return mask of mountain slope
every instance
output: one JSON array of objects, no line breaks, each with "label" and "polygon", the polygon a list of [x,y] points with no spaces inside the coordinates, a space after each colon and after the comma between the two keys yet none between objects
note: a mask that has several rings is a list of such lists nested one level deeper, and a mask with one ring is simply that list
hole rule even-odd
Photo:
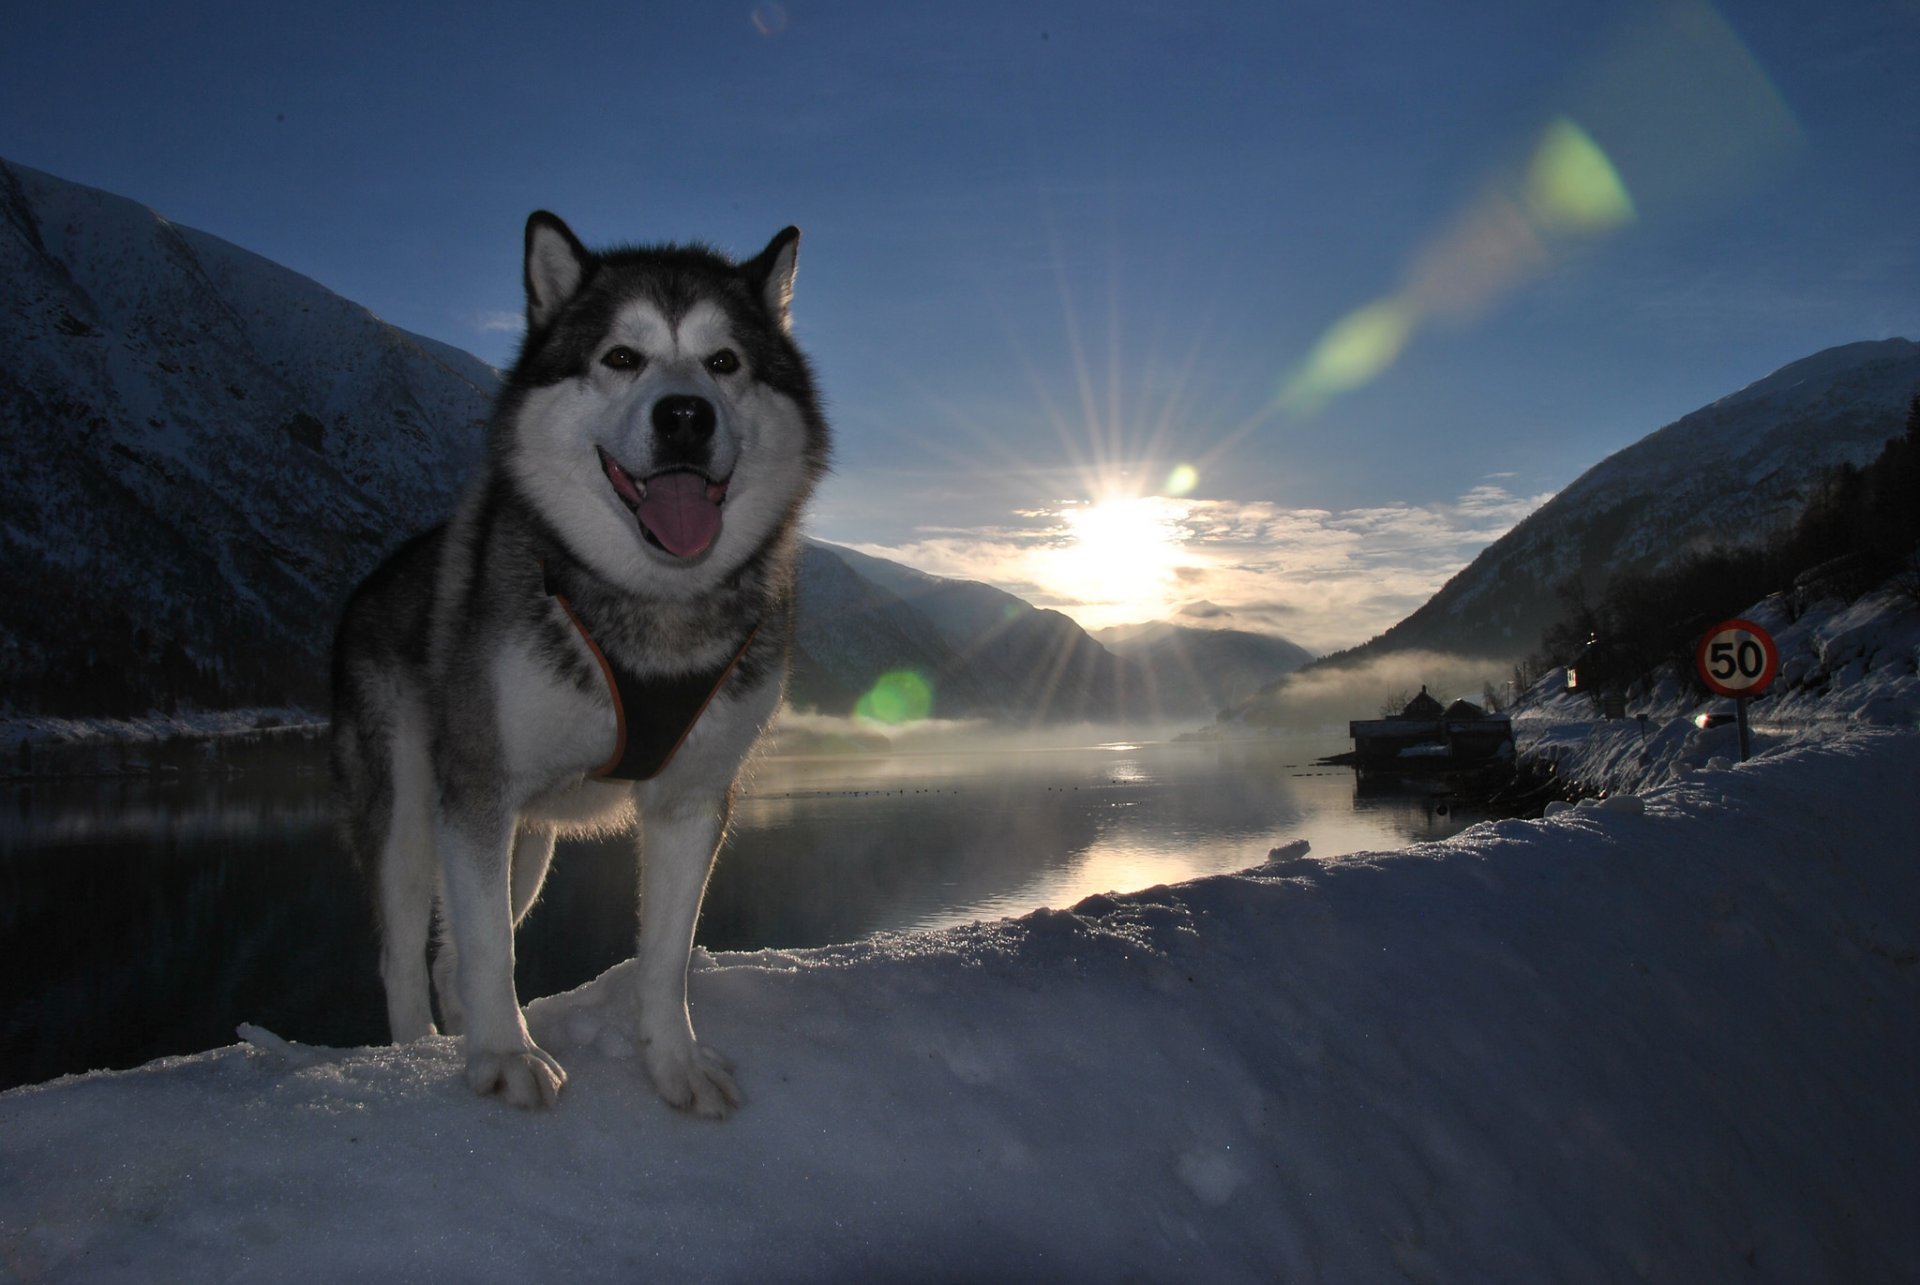
[{"label": "mountain slope", "polygon": [[[821,548],[867,582],[877,586],[937,629],[950,650],[951,660],[937,660],[929,677],[937,693],[957,683],[970,694],[970,709],[1022,723],[1078,720],[1109,721],[1145,716],[1146,701],[1134,674],[1066,615],[1035,606],[986,584],[934,576],[897,563],[836,546]],[[820,609],[806,601],[803,584],[803,612]],[[954,709],[950,703],[939,702],[937,710]]]},{"label": "mountain slope", "polygon": [[839,550],[810,541],[802,551],[796,643],[788,700],[797,707],[837,714],[850,713],[859,699],[883,674],[910,669],[934,680],[934,715],[943,718],[1005,718],[1013,713],[965,665],[947,636],[926,615],[850,565]]},{"label": "mountain slope", "polygon": [[1578,581],[1591,595],[1616,573],[1665,569],[1697,549],[1756,544],[1793,521],[1826,471],[1842,464],[1865,465],[1901,432],[1909,399],[1920,390],[1920,342],[1889,339],[1846,345],[1814,354],[1678,420],[1602,461],[1487,549],[1406,619],[1342,660],[1415,648],[1501,658],[1521,657],[1538,646],[1541,631],[1559,615],[1557,588]]},{"label": "mountain slope", "polygon": [[477,359],[390,326],[306,278],[209,235],[175,225],[131,201],[0,161],[0,426],[8,467],[0,473],[1,692],[21,704],[63,699],[101,708],[150,696],[318,700],[332,623],[347,590],[404,535],[443,515],[468,464],[477,458],[497,376]]},{"label": "mountain slope", "polygon": [[1237,704],[1276,679],[1313,661],[1313,653],[1285,639],[1238,630],[1211,630],[1161,623],[1155,625],[1114,627],[1097,632],[1094,637],[1141,673],[1140,682],[1168,708],[1194,707],[1213,713]]}]

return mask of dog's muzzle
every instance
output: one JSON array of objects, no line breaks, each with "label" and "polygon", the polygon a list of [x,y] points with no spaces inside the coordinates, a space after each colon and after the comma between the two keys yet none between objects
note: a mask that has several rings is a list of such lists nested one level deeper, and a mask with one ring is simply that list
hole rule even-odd
[{"label": "dog's muzzle", "polygon": [[619,498],[635,514],[645,538],[665,552],[681,558],[691,558],[705,551],[717,537],[722,525],[722,510],[730,479],[712,479],[695,467],[669,467],[638,480],[603,448],[596,446],[602,469]]}]

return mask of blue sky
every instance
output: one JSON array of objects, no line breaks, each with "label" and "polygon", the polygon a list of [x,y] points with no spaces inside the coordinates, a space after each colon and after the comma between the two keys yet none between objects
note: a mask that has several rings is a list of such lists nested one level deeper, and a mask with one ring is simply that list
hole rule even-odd
[{"label": "blue sky", "polygon": [[789,221],[804,228],[796,318],[831,402],[840,448],[812,524],[818,536],[1001,583],[1097,625],[1154,615],[1275,629],[1319,649],[1353,644],[1402,617],[1489,540],[1597,460],[1703,403],[1824,346],[1920,330],[1920,0],[1589,5],[1549,0],[1196,4],[827,4],[37,6],[10,14],[0,69],[0,156],[130,197],[304,272],[389,320],[505,363],[517,338],[520,226],[533,207],[556,210],[590,243],[698,238],[748,254]]}]

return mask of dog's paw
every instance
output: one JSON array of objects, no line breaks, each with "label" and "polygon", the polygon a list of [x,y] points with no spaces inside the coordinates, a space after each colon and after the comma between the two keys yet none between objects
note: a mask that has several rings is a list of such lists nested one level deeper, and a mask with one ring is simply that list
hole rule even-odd
[{"label": "dog's paw", "polygon": [[496,1096],[521,1109],[540,1109],[554,1106],[567,1075],[555,1059],[538,1047],[531,1045],[523,1049],[472,1052],[468,1055],[466,1073],[469,1086],[481,1096]]},{"label": "dog's paw", "polygon": [[710,1048],[692,1040],[665,1045],[654,1043],[647,1046],[645,1059],[651,1080],[660,1096],[675,1108],[709,1119],[722,1119],[742,1104],[743,1098],[731,1074],[731,1062]]}]

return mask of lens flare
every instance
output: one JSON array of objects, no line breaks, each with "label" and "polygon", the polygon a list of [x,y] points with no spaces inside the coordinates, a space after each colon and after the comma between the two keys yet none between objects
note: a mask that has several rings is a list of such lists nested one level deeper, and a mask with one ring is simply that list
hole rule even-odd
[{"label": "lens flare", "polygon": [[1609,157],[1583,129],[1565,117],[1552,121],[1535,150],[1528,172],[1526,187],[1528,203],[1542,223],[1553,229],[1586,234],[1606,232],[1632,222],[1636,214],[1632,199]]},{"label": "lens flare", "polygon": [[856,718],[889,726],[896,726],[923,721],[932,714],[933,690],[931,684],[919,673],[907,669],[884,673],[859,700],[854,711]]},{"label": "lens flare", "polygon": [[770,38],[780,34],[786,30],[789,20],[785,5],[775,2],[757,4],[751,11],[750,20],[760,36]]},{"label": "lens flare", "polygon": [[1279,409],[1310,415],[1338,396],[1369,384],[1394,363],[1418,327],[1434,317],[1463,321],[1549,264],[1557,246],[1576,236],[1595,236],[1619,229],[1636,217],[1631,195],[1604,150],[1576,123],[1561,116],[1545,127],[1524,173],[1490,188],[1416,259],[1400,292],[1360,307],[1332,325],[1302,364],[1284,381],[1275,399]]},{"label": "lens flare", "polygon": [[1178,465],[1171,470],[1165,482],[1165,493],[1171,497],[1182,497],[1192,492],[1198,484],[1198,472],[1192,465],[1183,463]]},{"label": "lens flare", "polygon": [[1367,304],[1344,317],[1326,332],[1304,363],[1285,383],[1278,399],[1283,409],[1311,413],[1335,396],[1369,383],[1395,361],[1415,327],[1417,316],[1406,300],[1396,297]]},{"label": "lens flare", "polygon": [[1304,360],[1278,383],[1272,407],[1305,415],[1381,376],[1419,328],[1435,321],[1463,325],[1588,243],[1669,210],[1727,198],[1803,145],[1804,132],[1762,67],[1713,5],[1702,0],[1668,0],[1599,45],[1589,65],[1560,91],[1560,103],[1525,154],[1491,180],[1418,250],[1394,293],[1349,313],[1327,330]]}]

